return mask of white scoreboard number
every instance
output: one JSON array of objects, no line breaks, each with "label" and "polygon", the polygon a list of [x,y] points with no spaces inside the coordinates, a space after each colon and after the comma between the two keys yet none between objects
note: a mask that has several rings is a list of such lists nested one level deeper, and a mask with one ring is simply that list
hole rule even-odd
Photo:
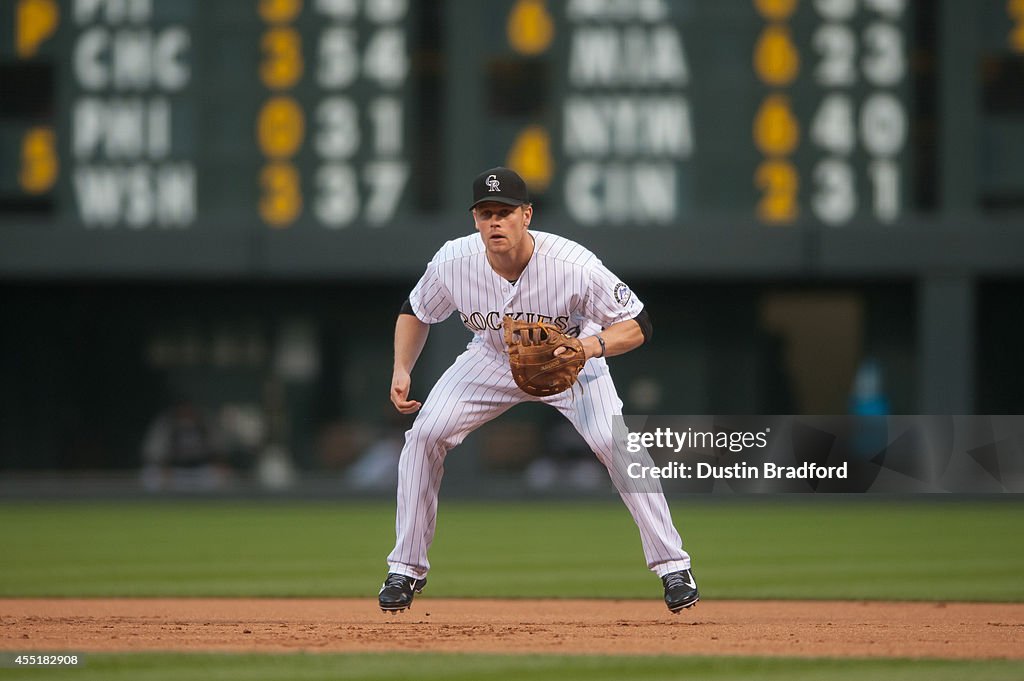
[{"label": "white scoreboard number", "polygon": [[[407,39],[409,0],[317,0],[305,9],[315,18],[311,28],[301,33],[294,27],[304,13],[302,0],[269,0],[257,5],[265,22],[263,83],[274,95],[261,113],[260,147],[269,162],[262,171],[260,213],[265,223],[276,228],[290,228],[305,212],[319,226],[337,230],[361,221],[373,228],[394,220],[410,172],[406,146],[404,90],[410,70]],[[313,40],[313,64],[304,68],[302,40]],[[309,147],[315,160],[312,169],[299,161],[302,148]],[[303,78],[315,85],[312,97],[296,90]]]},{"label": "white scoreboard number", "polygon": [[[364,18],[373,24],[362,50],[354,23],[359,13],[359,4],[353,0],[317,0],[316,9],[329,23],[320,33],[315,82],[326,95],[316,106],[314,148],[320,164],[315,173],[314,215],[327,228],[344,228],[362,217],[370,226],[381,226],[394,218],[409,175],[409,164],[405,156],[404,106],[400,94],[408,78],[409,66],[406,31],[402,23],[408,13],[408,0],[379,0],[363,3]],[[358,84],[373,91],[360,97],[363,106],[347,91]]]},{"label": "white scoreboard number", "polygon": [[[908,117],[904,104],[894,90],[905,82],[907,75],[906,43],[899,22],[906,8],[905,0],[815,0],[814,7],[822,23],[815,31],[811,41],[817,60],[813,73],[816,85],[821,88],[822,96],[809,124],[809,139],[823,156],[813,166],[810,205],[813,215],[827,225],[844,226],[856,216],[861,192],[867,193],[872,217],[882,223],[891,223],[899,217],[903,200],[899,157],[907,145]],[[868,156],[862,173],[867,185],[858,187],[858,170],[851,157],[859,148]],[[860,10],[871,14],[870,22],[858,34],[851,25]]]}]

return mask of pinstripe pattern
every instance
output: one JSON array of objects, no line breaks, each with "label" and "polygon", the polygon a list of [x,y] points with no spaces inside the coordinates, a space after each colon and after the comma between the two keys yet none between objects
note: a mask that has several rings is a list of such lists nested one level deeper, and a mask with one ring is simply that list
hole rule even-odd
[{"label": "pinstripe pattern", "polygon": [[[515,284],[503,280],[487,263],[484,243],[477,233],[447,242],[435,255],[411,293],[409,301],[416,316],[425,323],[439,323],[458,310],[464,324],[475,334],[467,347],[432,388],[408,433],[400,459],[397,496],[396,545],[388,557],[389,571],[423,579],[429,570],[428,552],[434,536],[438,495],[445,456],[472,431],[522,401],[544,401],[557,409],[570,420],[615,479],[614,462],[626,443],[613,433],[612,416],[621,414],[622,405],[603,357],[588,361],[579,379],[584,388],[540,400],[524,393],[516,386],[509,371],[501,326],[502,316],[509,314],[527,319],[546,318],[574,335],[589,336],[612,324],[636,317],[644,306],[589,250],[561,236],[531,230],[536,245],[530,262]],[[628,485],[616,485],[639,530],[647,566],[659,575],[691,567],[662,491],[629,491]]]},{"label": "pinstripe pattern", "polygon": [[487,262],[483,240],[475,233],[447,242],[428,264],[425,272],[410,294],[410,303],[419,320],[431,324],[442,321],[456,311],[460,312],[463,323],[475,334],[471,342],[485,344],[498,354],[505,351],[500,319],[504,313],[522,314],[527,318],[542,316],[552,320],[565,319],[564,326],[576,335],[585,336],[596,334],[603,328],[620,321],[634,318],[643,308],[642,302],[633,294],[623,306],[611,295],[619,281],[593,253],[572,241],[556,235],[530,230],[536,242],[534,255],[518,282],[514,285],[502,279]]},{"label": "pinstripe pattern", "polygon": [[614,434],[612,416],[622,414],[622,406],[606,363],[603,359],[588,361],[579,379],[584,389],[576,393],[575,398],[568,392],[545,399],[567,417],[608,470],[622,499],[638,527],[648,568],[660,576],[690,567],[690,557],[682,548],[681,538],[673,524],[665,497],[656,483],[657,491],[647,491],[653,483],[645,481],[642,489],[632,480],[621,478],[624,468],[621,462],[632,460],[626,449],[624,433]]}]

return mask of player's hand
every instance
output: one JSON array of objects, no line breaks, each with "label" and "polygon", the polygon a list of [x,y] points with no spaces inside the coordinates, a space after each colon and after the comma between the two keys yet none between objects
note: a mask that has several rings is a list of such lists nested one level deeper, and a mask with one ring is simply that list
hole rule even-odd
[{"label": "player's hand", "polygon": [[[581,339],[584,349],[584,356],[585,360],[588,360],[596,354],[592,349],[588,347],[588,339],[593,337],[589,337],[587,338]],[[557,347],[552,353],[553,356],[558,356],[570,350],[565,347]]]},{"label": "player's hand", "polygon": [[421,402],[413,400],[409,400],[408,396],[411,384],[411,376],[406,372],[400,372],[396,371],[393,376],[390,394],[391,401],[399,412],[403,414],[412,414],[419,410],[421,406]]}]

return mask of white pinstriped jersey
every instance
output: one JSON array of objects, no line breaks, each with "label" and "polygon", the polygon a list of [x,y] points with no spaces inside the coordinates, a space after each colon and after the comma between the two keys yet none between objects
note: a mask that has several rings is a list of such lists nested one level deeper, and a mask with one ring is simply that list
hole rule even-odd
[{"label": "white pinstriped jersey", "polygon": [[410,295],[410,304],[417,317],[425,323],[438,323],[458,310],[463,323],[475,334],[472,341],[500,353],[506,352],[501,325],[505,314],[519,319],[551,322],[570,335],[584,337],[598,333],[604,327],[636,317],[643,310],[643,302],[590,251],[569,239],[549,233],[530,230],[535,240],[534,254],[516,283],[509,282],[496,273],[487,260],[485,246],[480,235],[475,233],[447,242],[435,255]]},{"label": "white pinstriped jersey", "polygon": [[[446,243],[433,257],[409,298],[413,312],[423,323],[439,323],[456,311],[474,335],[467,348],[441,376],[424,401],[406,440],[399,462],[398,501],[395,547],[388,557],[389,571],[424,580],[429,569],[428,553],[436,528],[437,500],[446,454],[471,432],[519,402],[534,400],[517,387],[509,370],[502,328],[504,314],[533,321],[550,321],[572,335],[589,336],[612,324],[634,318],[643,310],[643,304],[593,253],[572,241],[553,234],[529,230],[535,240],[534,254],[516,283],[505,281],[489,264],[482,238],[477,232]],[[578,378],[585,389],[542,398],[544,402],[559,410],[574,426],[599,459],[611,471],[626,443],[614,433],[613,416],[621,414],[622,405],[604,357],[589,359]],[[659,575],[690,568],[690,559],[673,524],[667,503],[661,491],[639,493],[620,487],[620,495],[637,524],[648,567]]]}]

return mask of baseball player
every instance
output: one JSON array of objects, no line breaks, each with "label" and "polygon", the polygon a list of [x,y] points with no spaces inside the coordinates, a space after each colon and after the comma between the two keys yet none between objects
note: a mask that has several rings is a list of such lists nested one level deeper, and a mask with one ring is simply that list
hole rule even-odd
[{"label": "baseball player", "polygon": [[[622,406],[605,359],[635,349],[651,337],[651,323],[640,299],[588,250],[563,237],[530,229],[533,211],[525,181],[511,169],[499,167],[482,172],[474,181],[471,212],[477,233],[449,241],[436,253],[400,311],[396,325],[394,366],[390,397],[397,410],[405,415],[419,412],[406,437],[399,464],[395,547],[388,557],[389,573],[378,595],[382,611],[403,611],[426,585],[429,566],[427,554],[434,537],[438,494],[446,454],[471,432],[516,404],[529,400],[547,403],[565,415],[610,472],[615,448],[612,416],[621,414]],[[506,315],[518,320],[548,321],[581,341],[586,361],[577,378],[584,388],[536,398],[520,389],[511,375],[502,328]],[[665,603],[674,614],[700,600],[689,557],[673,524],[667,503],[659,487],[655,492],[619,492],[638,527],[648,567],[663,579]],[[410,399],[411,372],[425,344],[430,325],[444,320],[456,311],[474,335],[466,349],[442,375],[423,403]]]}]

